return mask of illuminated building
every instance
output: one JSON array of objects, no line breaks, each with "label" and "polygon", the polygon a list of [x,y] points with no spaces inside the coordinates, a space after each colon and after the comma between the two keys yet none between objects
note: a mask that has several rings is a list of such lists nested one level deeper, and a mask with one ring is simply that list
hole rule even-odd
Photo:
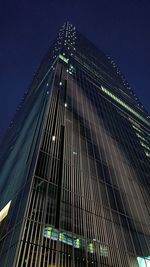
[{"label": "illuminated building", "polygon": [[115,63],[78,32],[74,26],[69,23],[65,23],[54,43],[44,58],[25,95],[20,108],[17,112],[7,132],[1,148],[0,197],[0,233],[0,266],[5,267],[38,267],[69,267],[88,266],[141,267],[150,266],[150,240],[149,236],[150,208],[149,196],[150,182],[150,122],[147,113],[138,99],[123,77]]}]

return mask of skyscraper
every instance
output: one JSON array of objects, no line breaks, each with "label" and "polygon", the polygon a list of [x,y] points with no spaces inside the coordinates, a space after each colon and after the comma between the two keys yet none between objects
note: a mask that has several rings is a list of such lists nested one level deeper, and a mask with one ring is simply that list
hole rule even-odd
[{"label": "skyscraper", "polygon": [[11,123],[1,146],[0,169],[0,267],[77,267],[81,266],[150,267],[150,239],[149,235],[150,223],[150,204],[149,200],[150,184],[150,122],[148,114],[113,61],[78,32],[74,26],[67,22],[61,28],[57,37],[38,69]]}]

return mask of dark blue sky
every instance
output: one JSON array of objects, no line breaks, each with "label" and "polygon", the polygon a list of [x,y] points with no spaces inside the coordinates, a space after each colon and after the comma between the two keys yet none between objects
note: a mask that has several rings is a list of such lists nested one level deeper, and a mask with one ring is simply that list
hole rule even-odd
[{"label": "dark blue sky", "polygon": [[64,0],[7,0],[1,1],[0,8],[0,96],[0,138],[1,138],[13,115],[25,90],[26,90],[38,65],[54,39],[61,25],[67,20],[73,23],[78,29],[83,34],[97,46],[114,59],[118,65],[131,86],[149,112],[150,112],[150,92],[149,88],[150,80],[150,0],[76,0],[72,1]]}]

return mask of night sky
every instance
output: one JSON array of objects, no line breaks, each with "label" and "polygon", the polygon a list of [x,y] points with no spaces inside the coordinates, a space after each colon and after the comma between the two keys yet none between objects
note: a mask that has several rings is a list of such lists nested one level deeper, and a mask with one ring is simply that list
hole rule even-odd
[{"label": "night sky", "polygon": [[15,111],[25,90],[26,90],[42,58],[48,49],[58,32],[64,21],[68,20],[75,25],[77,29],[98,47],[113,58],[137,95],[150,113],[150,91],[149,87],[150,81],[150,0],[76,0],[72,1],[64,0],[7,0],[1,1],[0,8],[0,102],[0,138],[1,140],[10,121],[13,117]]}]

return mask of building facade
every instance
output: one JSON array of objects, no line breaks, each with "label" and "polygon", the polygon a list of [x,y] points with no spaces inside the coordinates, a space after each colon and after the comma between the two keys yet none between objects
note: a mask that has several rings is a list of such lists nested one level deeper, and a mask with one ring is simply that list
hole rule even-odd
[{"label": "building facade", "polygon": [[68,22],[61,28],[57,37],[38,69],[7,131],[1,147],[0,168],[0,267],[69,267],[90,266],[97,267],[101,266],[126,267],[150,267],[150,203],[149,199],[150,185],[150,121],[146,111],[113,61],[79,33],[73,25]]}]

